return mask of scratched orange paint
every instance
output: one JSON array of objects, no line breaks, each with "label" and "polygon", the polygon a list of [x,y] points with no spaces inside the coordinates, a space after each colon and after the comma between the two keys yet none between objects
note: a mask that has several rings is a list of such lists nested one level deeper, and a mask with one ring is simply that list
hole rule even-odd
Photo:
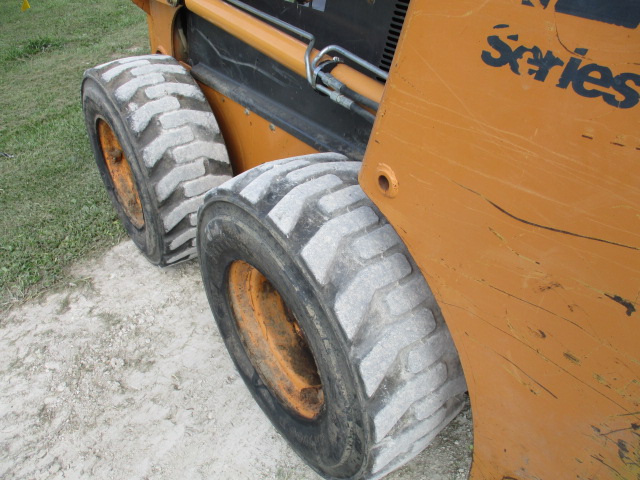
[{"label": "scratched orange paint", "polygon": [[[478,1],[412,0],[361,174],[361,184],[402,236],[436,295],[460,353],[470,391],[474,420],[474,460],[471,479],[536,479],[629,480],[640,478],[640,195],[639,38],[637,2],[578,2],[574,0],[496,0]],[[206,94],[226,134],[236,173],[268,160],[313,151],[282,131],[270,131],[268,123],[205,87]],[[164,2],[136,0],[149,16],[152,51],[171,54],[174,9]],[[280,37],[277,49],[259,33],[251,37],[255,47],[303,75],[300,45]],[[355,89],[378,101],[381,88],[345,68],[335,73]],[[234,10],[219,0],[186,0],[187,7],[219,19]],[[258,22],[237,11],[227,27],[256,31]],[[393,195],[382,191],[380,185],[394,185]],[[614,6],[628,7],[628,14],[616,12]]]},{"label": "scratched orange paint", "polygon": [[[640,88],[638,6],[626,16],[612,10],[596,15],[573,1],[412,1],[361,175],[361,184],[398,230],[434,290],[461,355],[471,395],[475,438],[472,479],[640,479],[640,187],[640,106],[637,101]],[[397,182],[397,194],[391,199],[380,191],[378,164],[390,166]]]}]

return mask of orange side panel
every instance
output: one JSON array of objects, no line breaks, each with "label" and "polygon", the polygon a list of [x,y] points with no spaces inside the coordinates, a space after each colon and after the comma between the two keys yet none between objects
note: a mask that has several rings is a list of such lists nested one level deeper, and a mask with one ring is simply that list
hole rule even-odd
[{"label": "orange side panel", "polygon": [[149,9],[149,1],[151,0],[132,0],[134,4],[135,4],[144,11],[148,14],[150,10]]},{"label": "orange side panel", "polygon": [[[440,303],[461,356],[471,396],[475,433],[473,479],[529,479],[636,480],[640,478],[640,109],[640,41],[637,3],[564,0],[412,1],[363,166],[360,183],[403,237]],[[627,5],[627,15],[615,9]]]},{"label": "orange side panel", "polygon": [[149,34],[152,53],[161,53],[167,55],[173,55],[173,31],[173,22],[178,9],[167,4],[156,0],[149,0],[149,15],[147,16],[149,29]]},{"label": "orange side panel", "polygon": [[316,150],[242,106],[207,86],[200,84],[202,90],[210,104],[221,129],[229,154],[234,173],[237,174],[266,162],[289,157],[313,153],[318,153]]}]

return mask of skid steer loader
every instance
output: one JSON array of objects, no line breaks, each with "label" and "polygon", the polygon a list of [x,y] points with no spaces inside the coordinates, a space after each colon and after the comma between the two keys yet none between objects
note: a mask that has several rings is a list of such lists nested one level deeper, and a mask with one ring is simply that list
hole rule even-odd
[{"label": "skid steer loader", "polygon": [[594,0],[294,0],[133,0],[147,14],[152,54],[112,61],[86,71],[81,89],[86,123],[101,175],[127,232],[150,261],[163,267],[198,256],[211,309],[228,349],[251,394],[294,450],[324,478],[379,478],[414,458],[458,412],[468,390],[475,424],[471,480],[640,479],[640,105],[640,1],[601,2]]}]

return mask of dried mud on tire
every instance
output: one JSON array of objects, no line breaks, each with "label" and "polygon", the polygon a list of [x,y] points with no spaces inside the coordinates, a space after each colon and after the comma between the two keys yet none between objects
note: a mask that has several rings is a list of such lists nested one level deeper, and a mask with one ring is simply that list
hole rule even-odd
[{"label": "dried mud on tire", "polygon": [[[0,479],[177,479],[319,479],[287,446],[252,399],[235,370],[215,326],[202,286],[196,262],[164,270],[151,266],[128,240],[100,257],[80,263],[71,271],[75,279],[66,289],[14,309],[0,318]],[[431,446],[408,465],[384,478],[393,479],[466,480],[472,442],[470,413],[468,405]]]}]

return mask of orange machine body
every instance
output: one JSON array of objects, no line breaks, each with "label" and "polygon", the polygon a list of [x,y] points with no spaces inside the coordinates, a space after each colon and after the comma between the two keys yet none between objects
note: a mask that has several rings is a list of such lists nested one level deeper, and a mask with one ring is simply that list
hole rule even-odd
[{"label": "orange machine body", "polygon": [[[640,478],[640,128],[640,38],[634,1],[606,2],[567,0],[497,0],[477,1],[412,0],[363,163],[360,183],[403,238],[439,301],[462,360],[471,398],[474,421],[474,457],[471,479],[534,480],[636,480]],[[218,93],[204,88],[224,133],[236,173],[269,160],[313,152],[312,148]],[[219,0],[186,0],[185,6],[303,75],[302,43]],[[136,1],[148,14],[153,52],[174,54],[176,9],[165,1]],[[344,65],[334,73],[354,89],[378,101],[383,87]]]},{"label": "orange machine body", "polygon": [[613,4],[601,16],[573,2],[510,1],[460,2],[413,0],[364,162],[360,183],[402,236],[438,299],[461,356],[471,396],[475,439],[472,479],[640,479],[640,172],[640,107],[637,93],[640,88],[640,37],[636,19],[616,18]]}]

